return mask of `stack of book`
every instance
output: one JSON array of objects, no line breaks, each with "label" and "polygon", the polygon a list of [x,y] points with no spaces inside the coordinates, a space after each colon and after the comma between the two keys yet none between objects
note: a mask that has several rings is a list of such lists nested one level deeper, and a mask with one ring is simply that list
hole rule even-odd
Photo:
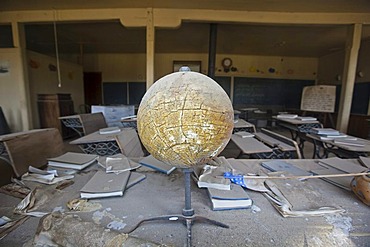
[{"label": "stack of book", "polygon": [[332,140],[340,138],[345,138],[353,140],[354,139],[349,137],[345,134],[341,133],[337,130],[330,128],[312,128],[310,132],[310,133],[315,135],[320,138],[318,139],[325,140]]},{"label": "stack of book", "polygon": [[317,119],[318,118],[307,116],[299,116],[295,118],[296,120],[305,121],[316,121]]},{"label": "stack of book", "polygon": [[277,118],[282,119],[294,119],[298,117],[298,116],[297,114],[293,114],[283,113],[284,114],[279,114],[278,113]]},{"label": "stack of book", "polygon": [[81,170],[87,167],[92,164],[97,160],[99,156],[97,155],[81,153],[69,152],[66,153],[57,157],[51,158],[48,159],[48,166],[60,168],[73,169],[77,170]]}]

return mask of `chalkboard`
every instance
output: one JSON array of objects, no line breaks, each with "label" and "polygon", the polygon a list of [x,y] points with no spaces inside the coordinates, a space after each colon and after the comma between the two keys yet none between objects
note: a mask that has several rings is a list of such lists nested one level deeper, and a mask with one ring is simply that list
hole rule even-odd
[{"label": "chalkboard", "polygon": [[[367,82],[363,83],[355,83],[354,86],[352,101],[351,108],[351,113],[354,114],[360,114],[367,115],[369,105],[370,95],[370,82]],[[341,93],[341,85],[339,85],[338,87],[337,85],[336,96],[336,110],[337,112],[339,108],[339,104]]]},{"label": "chalkboard", "polygon": [[222,77],[218,76],[220,77],[215,77],[214,79],[224,90],[229,96],[230,98],[231,84],[231,77]]},{"label": "chalkboard", "polygon": [[144,82],[130,82],[129,85],[129,104],[132,105],[139,105],[141,101],[141,100],[144,95],[146,91],[146,83]]},{"label": "chalkboard", "polygon": [[127,104],[127,83],[121,82],[114,83],[104,82],[103,85],[103,101],[104,105],[116,105]]},{"label": "chalkboard", "polygon": [[322,112],[333,113],[335,109],[336,91],[336,86],[328,85],[317,85],[313,86],[309,86],[305,87],[302,92],[301,106],[301,110],[305,111],[318,112]]},{"label": "chalkboard", "polygon": [[302,91],[305,86],[314,85],[314,80],[301,80],[279,79],[256,78],[234,77],[234,105],[277,105],[282,106],[286,108],[293,108],[300,109],[300,104]]}]

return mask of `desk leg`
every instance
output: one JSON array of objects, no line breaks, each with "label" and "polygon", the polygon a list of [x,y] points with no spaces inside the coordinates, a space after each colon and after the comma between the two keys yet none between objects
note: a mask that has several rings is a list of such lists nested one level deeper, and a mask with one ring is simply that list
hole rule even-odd
[{"label": "desk leg", "polygon": [[[313,153],[313,159],[317,158],[316,157],[320,159],[327,158],[328,158],[328,153],[327,149],[318,143],[318,141],[313,139],[314,150]],[[322,148],[323,152],[322,156],[320,153],[320,152]]]}]

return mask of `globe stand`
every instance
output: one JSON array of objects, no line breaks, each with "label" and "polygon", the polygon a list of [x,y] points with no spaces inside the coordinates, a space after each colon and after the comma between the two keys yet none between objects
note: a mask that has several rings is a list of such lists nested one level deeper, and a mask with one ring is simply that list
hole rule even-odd
[{"label": "globe stand", "polygon": [[147,222],[161,220],[171,221],[175,221],[180,222],[186,225],[187,231],[187,246],[189,247],[191,246],[192,232],[192,225],[196,222],[201,222],[210,224],[225,228],[229,228],[229,226],[220,222],[206,218],[207,217],[198,216],[194,215],[194,210],[191,205],[191,182],[190,184],[192,170],[188,168],[183,169],[185,181],[185,206],[182,211],[182,215],[167,215],[149,218],[143,220],[139,222],[131,229],[125,233],[129,234],[138,228],[142,223]]}]

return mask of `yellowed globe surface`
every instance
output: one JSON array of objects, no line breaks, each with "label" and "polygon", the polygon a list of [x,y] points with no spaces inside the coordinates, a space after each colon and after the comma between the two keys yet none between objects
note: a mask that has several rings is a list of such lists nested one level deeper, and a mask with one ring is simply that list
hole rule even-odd
[{"label": "yellowed globe surface", "polygon": [[231,137],[233,126],[233,108],[230,99],[223,89],[212,79],[202,74],[194,72],[176,72],[163,77],[154,83],[149,89],[144,96],[139,107],[137,117],[138,132],[141,140],[148,152],[158,159],[167,163],[180,167],[189,167],[204,163],[221,152],[227,144]]}]

